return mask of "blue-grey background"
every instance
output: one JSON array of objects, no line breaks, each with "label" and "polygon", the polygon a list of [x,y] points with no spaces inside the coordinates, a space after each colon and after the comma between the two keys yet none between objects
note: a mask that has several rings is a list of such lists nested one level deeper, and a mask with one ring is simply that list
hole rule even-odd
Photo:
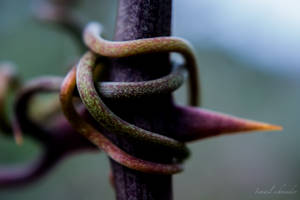
[{"label": "blue-grey background", "polygon": [[[173,35],[184,37],[192,42],[196,50],[203,92],[203,107],[243,117],[283,125],[284,132],[261,132],[208,139],[189,145],[193,153],[191,159],[187,162],[185,172],[174,176],[174,187],[175,199],[199,200],[203,199],[222,200],[226,199],[281,200],[295,200],[300,198],[300,155],[299,151],[300,75],[300,2],[296,0],[228,0],[224,1],[210,0],[173,0]],[[0,0],[0,60],[10,60],[17,64],[20,75],[26,80],[45,74],[65,74],[71,61],[79,55],[79,50],[68,34],[54,26],[38,23],[32,19],[31,8],[37,2],[30,0]],[[71,157],[64,161],[45,177],[36,183],[24,188],[5,190],[0,190],[0,200],[38,199],[51,200],[78,200],[114,199],[113,191],[108,182],[109,164],[105,154],[85,154]],[[117,11],[117,0],[82,0],[75,9],[89,19],[99,21],[104,24],[106,35],[112,35]],[[7,166],[30,161],[39,155],[39,146],[28,137],[20,148],[10,139],[0,135],[0,163]],[[274,185],[277,189],[284,186],[296,187],[297,193],[292,195],[261,195],[255,194],[256,189],[268,190]],[[184,104],[186,91],[184,87],[175,94],[178,103]]]}]

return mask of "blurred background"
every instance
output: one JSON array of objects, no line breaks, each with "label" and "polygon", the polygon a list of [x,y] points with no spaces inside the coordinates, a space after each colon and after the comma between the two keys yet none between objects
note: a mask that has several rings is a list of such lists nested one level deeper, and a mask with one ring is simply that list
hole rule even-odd
[{"label": "blurred background", "polygon": [[[174,195],[177,200],[182,199],[197,200],[204,199],[221,200],[225,199],[286,200],[300,199],[300,156],[299,147],[300,135],[299,131],[300,73],[300,2],[296,0],[229,0],[225,1],[209,0],[173,0],[173,35],[183,37],[191,41],[196,50],[203,92],[203,107],[242,117],[278,124],[285,128],[282,132],[253,133],[208,139],[189,145],[193,153],[191,159],[187,161],[184,173],[174,176]],[[79,56],[79,50],[72,38],[64,31],[53,25],[41,24],[33,19],[31,10],[36,1],[28,0],[17,1],[0,0],[0,60],[13,61],[18,67],[19,74],[26,80],[45,74],[65,75],[70,61]],[[45,177],[33,184],[22,188],[6,190],[0,190],[0,200],[42,199],[46,200],[61,199],[83,200],[114,199],[114,193],[108,182],[109,163],[105,155],[84,153],[67,158]],[[106,35],[111,37],[114,29],[117,7],[117,0],[106,1],[102,0],[81,0],[75,10],[86,16],[87,19],[99,21],[104,24]],[[39,146],[29,138],[25,138],[23,146],[16,146],[13,140],[0,135],[0,164],[7,166],[27,162],[39,155]],[[274,194],[264,195],[255,193],[257,189],[269,190],[274,186],[278,189],[295,187],[297,192],[293,194]],[[174,94],[178,103],[185,104],[185,86]]]}]

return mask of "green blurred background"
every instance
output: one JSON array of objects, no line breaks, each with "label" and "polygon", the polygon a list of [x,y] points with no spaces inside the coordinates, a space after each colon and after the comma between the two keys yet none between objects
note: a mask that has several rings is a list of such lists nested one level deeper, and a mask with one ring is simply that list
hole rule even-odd
[{"label": "green blurred background", "polygon": [[[215,38],[220,38],[223,32],[218,32],[215,37],[208,38],[191,34],[191,30],[205,30],[213,24],[214,20],[209,20],[205,24],[201,23],[200,17],[195,14],[193,19],[185,17],[185,13],[189,13],[189,6],[194,6],[194,2],[190,0],[185,3],[174,0],[173,27],[173,34],[190,39],[196,49],[203,92],[203,107],[214,110],[252,119],[278,124],[284,127],[283,132],[268,132],[219,137],[205,140],[189,145],[193,153],[191,159],[187,162],[184,173],[174,176],[174,192],[175,199],[187,199],[191,200],[210,199],[220,199],[291,200],[300,199],[300,162],[299,143],[300,135],[299,131],[300,95],[300,70],[288,68],[283,61],[275,70],[265,62],[256,62],[254,57],[248,58],[247,46],[231,51],[230,46],[221,46],[214,42]],[[70,61],[79,56],[79,50],[72,38],[62,30],[53,25],[42,24],[34,21],[31,12],[32,6],[37,2],[28,0],[0,0],[0,60],[11,60],[18,66],[18,72],[26,80],[45,74],[65,75]],[[0,200],[42,199],[46,200],[61,199],[83,200],[114,199],[114,193],[108,182],[109,163],[105,155],[96,153],[90,154],[84,153],[69,158],[60,163],[53,171],[34,184],[23,188],[4,190],[0,190]],[[117,7],[117,0],[106,1],[81,0],[75,9],[88,19],[99,21],[104,24],[106,35],[112,35],[115,22]],[[16,146],[12,139],[0,136],[0,163],[5,166],[28,162],[39,155],[39,146],[29,138],[25,138],[23,146]],[[285,185],[289,187],[296,186],[297,193],[292,195],[280,195],[276,194],[266,195],[254,194],[257,188],[268,190],[273,186],[279,188]],[[174,94],[177,102],[185,105],[185,86]],[[266,38],[273,37],[270,32],[264,32]],[[197,4],[200,11],[205,9],[202,4]],[[286,51],[287,58],[291,57],[290,51]],[[228,40],[231,45],[236,40]],[[214,21],[223,20],[221,16]],[[291,33],[295,30],[284,30]],[[290,44],[300,44],[294,41]],[[294,48],[286,45],[287,49]]]}]

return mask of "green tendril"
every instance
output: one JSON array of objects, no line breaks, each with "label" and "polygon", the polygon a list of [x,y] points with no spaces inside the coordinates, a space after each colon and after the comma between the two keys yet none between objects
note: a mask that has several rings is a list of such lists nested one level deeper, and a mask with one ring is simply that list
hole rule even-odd
[{"label": "green tendril", "polygon": [[66,77],[62,85],[60,94],[60,98],[63,112],[72,125],[76,130],[101,149],[109,155],[112,159],[121,164],[132,169],[144,172],[144,173],[165,174],[173,174],[182,171],[182,166],[179,164],[163,164],[146,161],[132,156],[128,154],[119,148],[115,145],[102,134],[83,119],[79,115],[76,111],[73,104],[72,99],[73,94],[76,86],[76,68],[73,68]]},{"label": "green tendril", "polygon": [[129,41],[110,41],[106,40],[101,37],[102,29],[100,24],[95,22],[90,22],[84,30],[84,34],[83,36],[85,44],[94,52],[102,56],[114,58],[119,58],[139,55],[144,54],[148,54],[168,52],[172,52],[181,54],[185,60],[185,65],[189,73],[189,85],[190,105],[197,106],[200,100],[199,95],[200,88],[198,87],[199,83],[198,79],[197,64],[193,49],[189,42],[181,38],[175,37],[161,37],[142,39],[135,40]]}]

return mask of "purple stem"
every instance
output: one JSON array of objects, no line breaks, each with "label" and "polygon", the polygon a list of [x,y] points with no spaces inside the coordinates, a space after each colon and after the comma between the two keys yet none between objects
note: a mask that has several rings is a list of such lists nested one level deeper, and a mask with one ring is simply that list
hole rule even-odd
[{"label": "purple stem", "polygon": [[[155,1],[135,0],[120,0],[119,3],[118,15],[116,27],[115,40],[123,41],[160,36],[169,36],[171,32],[171,0],[159,0]],[[106,101],[107,105],[119,116],[123,119],[142,128],[162,134],[170,133],[170,125],[168,122],[172,115],[173,105],[172,96],[169,94],[128,101]],[[116,194],[118,200],[136,199],[143,200],[172,200],[172,176],[152,175],[146,174],[132,170],[118,164],[111,160],[111,165],[113,172]],[[115,81],[134,82],[154,79],[165,75],[169,73],[171,69],[169,58],[169,54],[161,54],[157,55],[149,55],[119,59],[114,59],[110,73],[110,80]],[[137,142],[117,137],[110,133],[106,133],[118,146],[134,156],[151,161],[165,163],[171,162],[170,152],[164,149],[152,148],[146,144],[138,144]]]},{"label": "purple stem", "polygon": [[31,183],[35,181],[42,176],[43,176],[53,168],[56,164],[62,157],[62,156],[61,152],[54,152],[45,150],[47,151],[42,155],[35,161],[31,163],[24,166],[6,167],[8,168],[1,167],[0,172],[0,187],[1,189],[8,188],[14,188],[18,186],[26,186]]},{"label": "purple stem", "polygon": [[[51,127],[51,130],[39,132],[34,132],[37,130],[31,130],[33,134],[30,135],[32,138],[37,140],[43,145],[44,153],[36,160],[29,163],[25,165],[18,165],[14,167],[5,167],[1,166],[0,171],[0,189],[7,188],[13,188],[17,186],[26,186],[36,181],[40,178],[44,176],[63,159],[75,153],[86,151],[98,152],[98,148],[97,148],[92,144],[84,138],[71,127],[69,123],[64,117],[61,117],[56,120],[55,126]],[[41,138],[37,137],[37,134],[46,135],[52,139],[43,141],[42,142]]]},{"label": "purple stem", "polygon": [[[43,89],[43,85],[37,82],[38,88],[33,88],[25,90],[17,99],[15,106],[15,110],[16,118],[22,131],[28,134],[27,135],[41,143],[44,152],[38,159],[25,165],[18,165],[14,167],[5,167],[1,166],[0,171],[0,189],[7,188],[13,188],[17,186],[26,186],[36,181],[45,175],[62,159],[74,153],[85,151],[98,151],[98,149],[86,139],[74,130],[62,114],[53,119],[53,124],[50,128],[45,128],[31,120],[30,116],[28,114],[28,107],[31,97]],[[88,117],[84,110],[80,109],[82,115]]]}]

